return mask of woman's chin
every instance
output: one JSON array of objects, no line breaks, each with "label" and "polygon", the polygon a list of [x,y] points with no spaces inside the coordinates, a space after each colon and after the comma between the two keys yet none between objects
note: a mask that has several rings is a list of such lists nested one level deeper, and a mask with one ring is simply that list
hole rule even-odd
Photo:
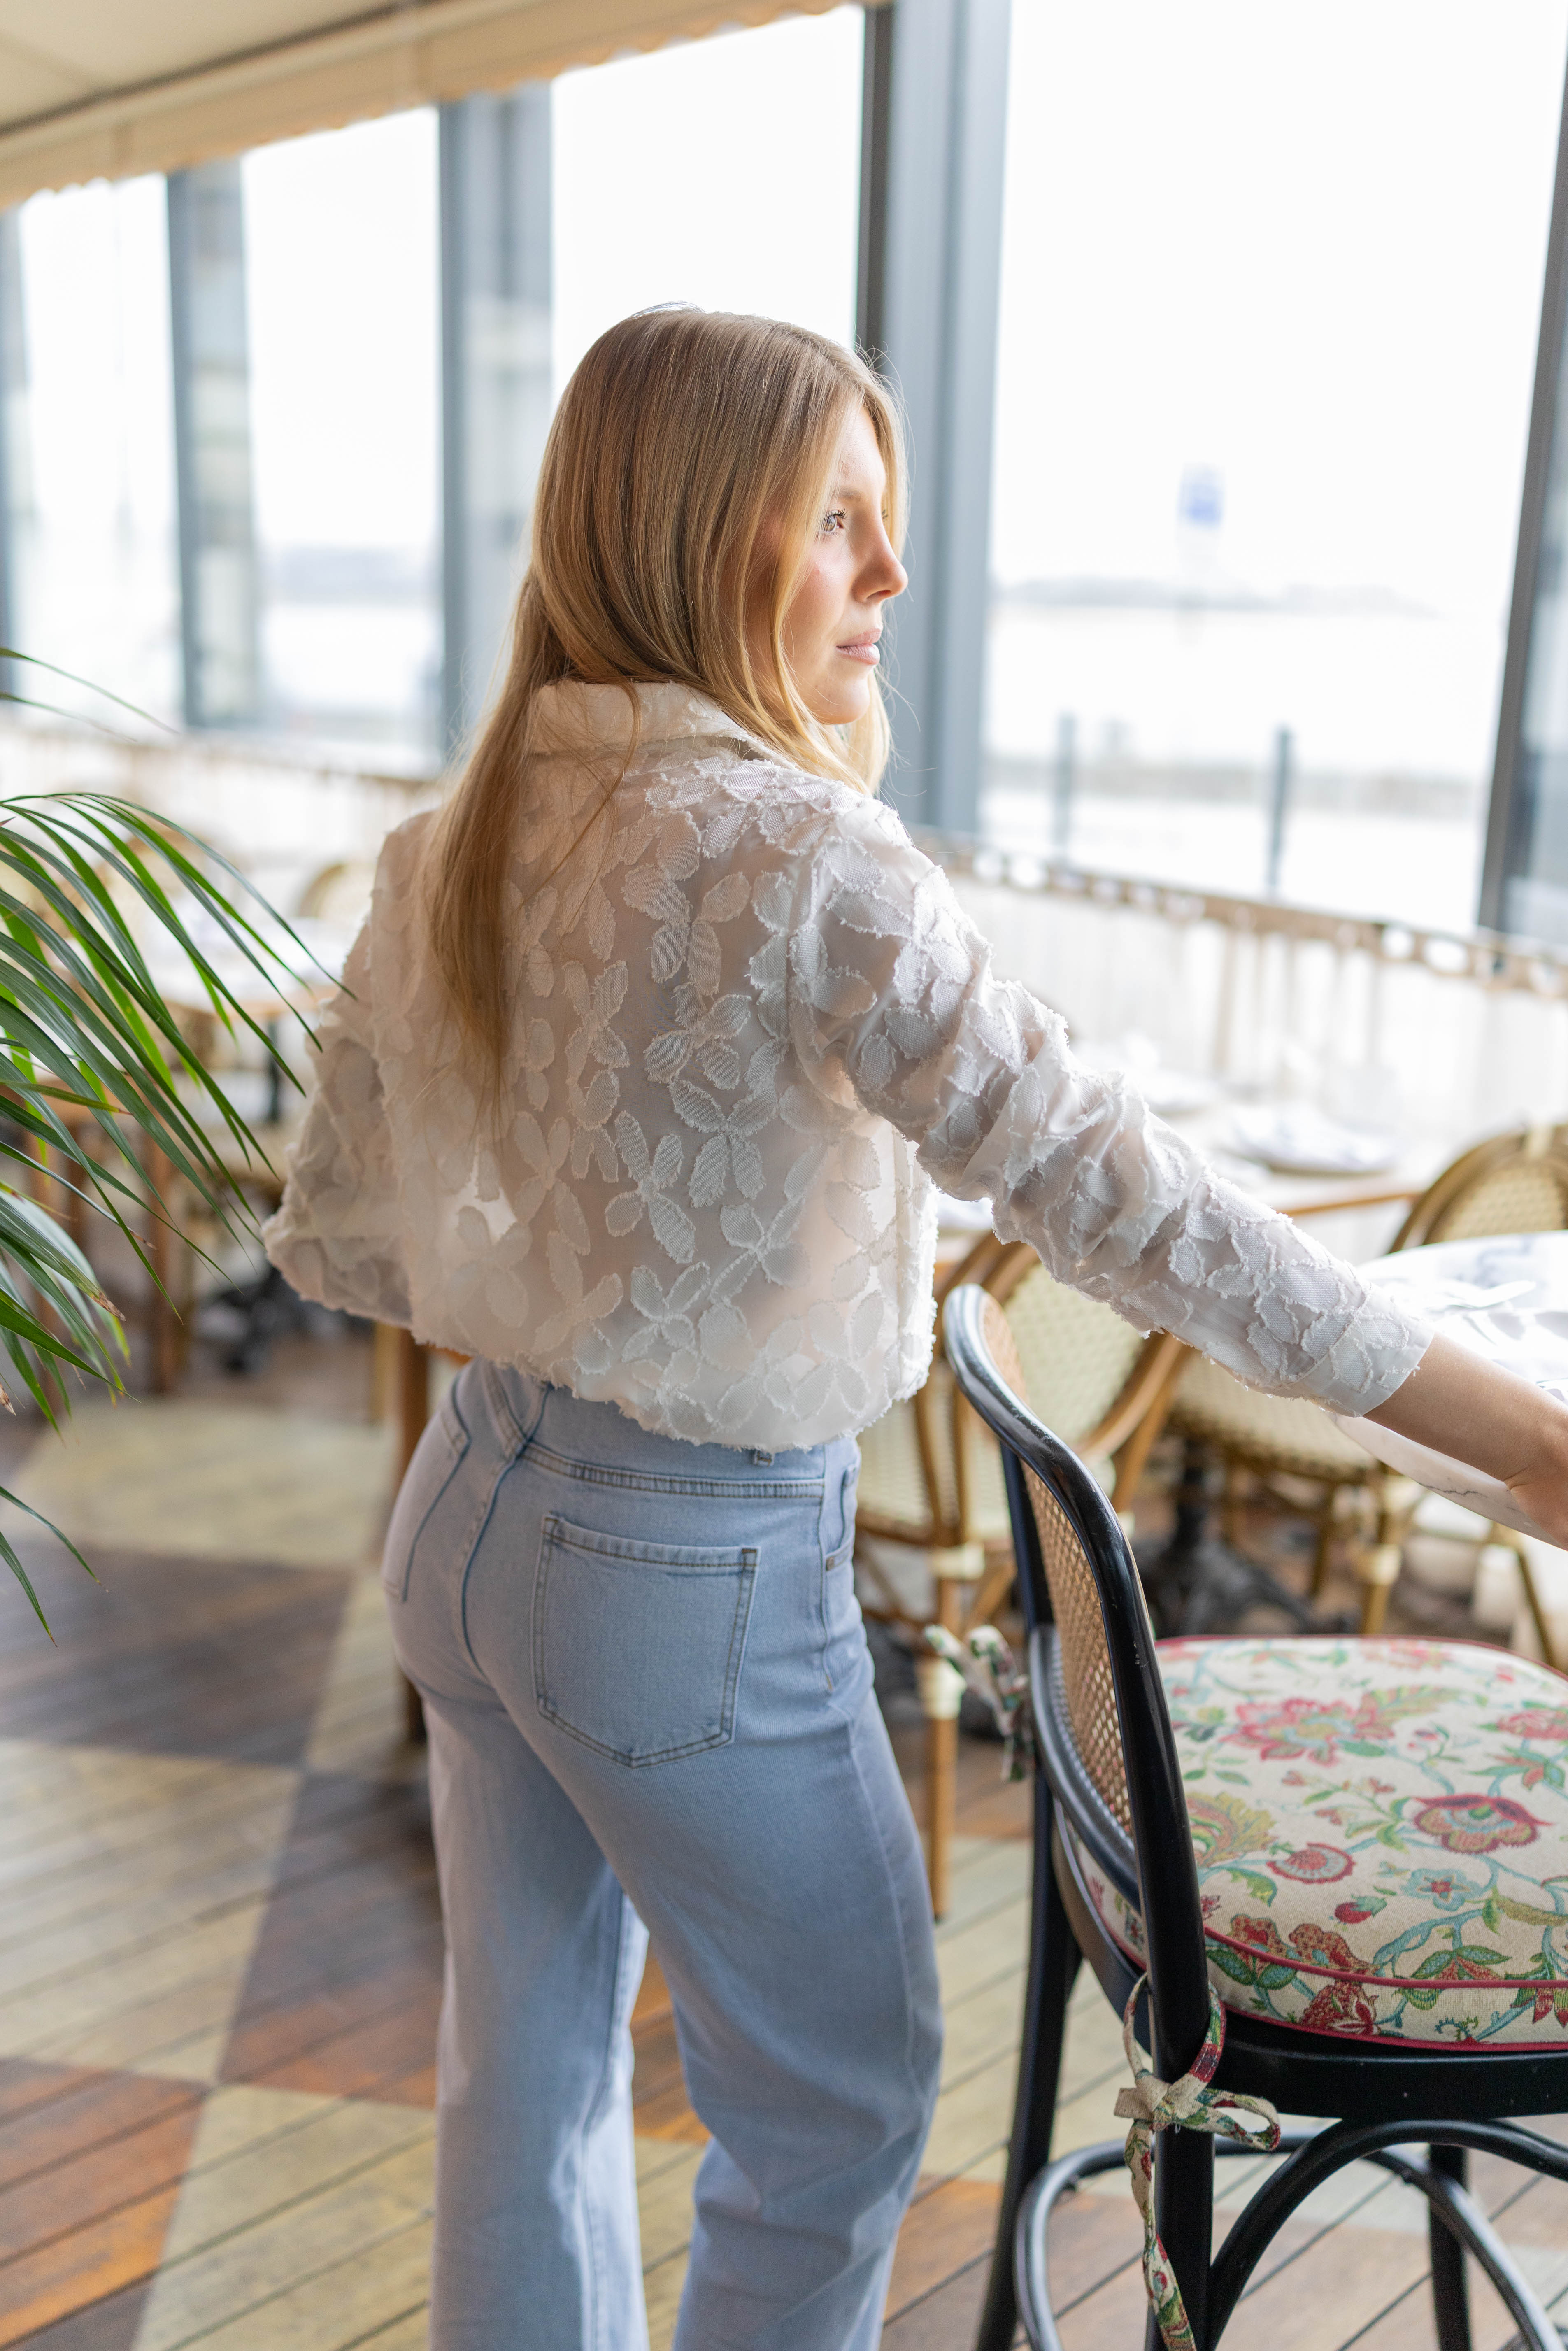
[{"label": "woman's chin", "polygon": [[809,697],[808,705],[812,716],[820,724],[836,726],[852,725],[865,716],[870,705],[870,676],[866,675],[843,684],[836,681],[830,686],[825,686]]}]

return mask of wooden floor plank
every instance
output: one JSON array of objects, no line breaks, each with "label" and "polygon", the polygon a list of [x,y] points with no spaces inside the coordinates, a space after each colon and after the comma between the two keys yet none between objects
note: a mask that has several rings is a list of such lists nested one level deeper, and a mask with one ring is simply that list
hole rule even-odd
[{"label": "wooden floor plank", "polygon": [[[371,2245],[384,2247],[395,2264],[411,2237],[427,2244],[433,2168],[429,2137],[368,2161],[350,2174],[210,2241],[163,2265],[144,2311],[137,2351],[168,2351],[191,2339],[267,2341],[265,2312],[274,2309],[276,2324],[288,2324],[287,2304],[304,2304],[303,2281],[314,2281],[329,2303],[334,2298],[327,2282]],[[408,2307],[407,2278],[392,2304],[373,2304],[356,2324]],[[308,2338],[329,2344],[330,2335]]]},{"label": "wooden floor plank", "polygon": [[1000,2189],[993,2184],[966,2179],[943,2180],[915,2202],[901,2233],[886,2304],[889,2324],[955,2274],[990,2254],[996,2233]]}]

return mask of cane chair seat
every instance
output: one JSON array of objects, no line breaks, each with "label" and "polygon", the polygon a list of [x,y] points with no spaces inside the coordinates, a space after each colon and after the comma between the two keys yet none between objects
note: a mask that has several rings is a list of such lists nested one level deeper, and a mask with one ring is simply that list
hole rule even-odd
[{"label": "cane chair seat", "polygon": [[[1400,1640],[1340,1641],[1303,1637],[1264,1641],[1186,1640],[1160,1643],[1158,1660],[1180,1759],[1202,1899],[1209,1976],[1224,2006],[1343,2038],[1427,2044],[1568,2050],[1568,1804],[1559,1760],[1568,1735],[1568,1684],[1547,1669],[1476,1645]],[[1084,1886],[1103,1927],[1128,1959],[1142,1967],[1145,1939],[1138,1912],[1069,1832]]]},{"label": "cane chair seat", "polygon": [[1374,1468],[1365,1449],[1343,1435],[1331,1416],[1311,1400],[1272,1396],[1248,1388],[1208,1358],[1194,1356],[1183,1373],[1172,1417],[1181,1432],[1205,1439],[1242,1459],[1271,1470],[1326,1483],[1365,1482]]}]

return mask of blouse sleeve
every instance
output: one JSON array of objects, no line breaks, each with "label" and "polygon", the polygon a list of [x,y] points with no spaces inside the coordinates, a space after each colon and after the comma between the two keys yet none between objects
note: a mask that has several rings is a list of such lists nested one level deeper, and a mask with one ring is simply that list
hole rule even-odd
[{"label": "blouse sleeve", "polygon": [[393,1155],[378,1063],[371,1040],[370,925],[367,921],[348,957],[341,988],[329,1004],[319,1028],[319,1060],[300,1135],[291,1154],[283,1201],[261,1236],[269,1258],[300,1295],[371,1319],[405,1325],[411,1317]]},{"label": "blouse sleeve", "polygon": [[1361,1415],[1393,1395],[1424,1354],[1434,1332],[1283,1217],[1221,1178],[1122,1081],[1083,1069],[1068,1050],[1064,1023],[1020,986],[995,977],[987,943],[960,909],[944,872],[913,845],[886,808],[868,800],[838,811],[801,863],[789,949],[789,1020],[795,1050],[807,1071],[827,1088],[841,1071],[860,1101],[916,1144],[919,1164],[949,1194],[992,1201],[998,1235],[1031,1243],[1051,1272],[1144,1328],[1169,1329],[1256,1388],[1312,1398],[1338,1412]]}]

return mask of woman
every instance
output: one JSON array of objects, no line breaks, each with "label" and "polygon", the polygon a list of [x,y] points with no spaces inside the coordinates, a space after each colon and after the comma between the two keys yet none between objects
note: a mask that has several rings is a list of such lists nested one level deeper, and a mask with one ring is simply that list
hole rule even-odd
[{"label": "woman", "polygon": [[844,350],[800,329],[670,309],[630,319],[600,340],[566,389],[546,452],[506,686],[453,800],[387,841],[371,914],[325,1025],[319,1085],[268,1249],[298,1290],[474,1356],[423,1438],[398,1502],[384,1565],[400,1657],[424,1697],[449,1959],[441,2028],[433,2340],[441,2351],[631,2351],[643,2341],[627,2021],[652,1928],[670,1986],[691,2102],[709,2130],[677,2341],[683,2351],[863,2351],[876,2340],[894,2235],[916,2174],[937,2081],[940,2026],[928,1905],[915,1835],[877,1711],[851,1574],[858,1432],[922,1382],[932,1345],[933,1186],[993,1203],[998,1232],[1031,1241],[1051,1270],[1142,1324],[1175,1329],[1253,1384],[1364,1414],[1510,1478],[1540,1522],[1568,1536],[1568,1415],[1458,1353],[1288,1223],[1221,1182],[1123,1087],[1072,1063],[1059,1019],[991,972],[987,946],[873,789],[886,750],[875,668],[883,607],[903,587],[898,432],[883,388]]}]

